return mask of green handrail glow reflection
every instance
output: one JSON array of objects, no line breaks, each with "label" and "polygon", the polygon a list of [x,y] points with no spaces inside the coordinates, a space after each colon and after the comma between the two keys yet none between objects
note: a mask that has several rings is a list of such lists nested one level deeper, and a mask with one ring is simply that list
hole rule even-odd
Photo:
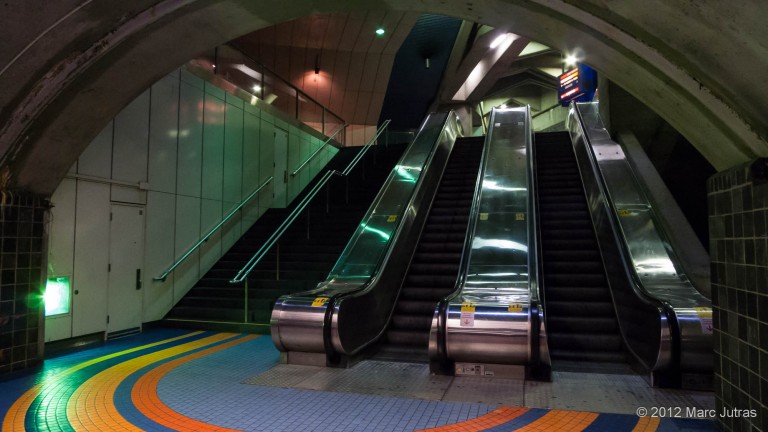
[{"label": "green handrail glow reflection", "polygon": [[391,237],[391,235],[379,229],[373,228],[369,226],[365,223],[361,223],[362,228],[366,231],[371,232],[377,234],[383,239],[388,242]]}]

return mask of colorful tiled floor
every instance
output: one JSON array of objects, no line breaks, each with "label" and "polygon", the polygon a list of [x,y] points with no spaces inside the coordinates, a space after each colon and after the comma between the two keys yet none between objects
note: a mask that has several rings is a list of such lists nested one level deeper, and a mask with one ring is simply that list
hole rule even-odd
[{"label": "colorful tiled floor", "polygon": [[268,337],[225,333],[193,332],[177,330],[153,330],[140,335],[109,342],[101,347],[48,360],[39,372],[0,383],[0,413],[3,431],[173,431],[281,430],[288,431],[392,431],[399,430],[477,431],[717,431],[711,420],[642,418],[632,415],[521,407],[385,396],[251,385],[245,381],[276,366],[280,357]]}]

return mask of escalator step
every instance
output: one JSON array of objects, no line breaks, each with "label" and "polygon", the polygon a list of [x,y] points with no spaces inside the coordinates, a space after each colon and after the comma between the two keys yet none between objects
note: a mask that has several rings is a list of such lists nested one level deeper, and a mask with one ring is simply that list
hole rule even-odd
[{"label": "escalator step", "polygon": [[428,345],[429,337],[429,332],[399,329],[389,329],[386,333],[388,342],[395,345],[426,347]]},{"label": "escalator step", "polygon": [[402,299],[397,303],[396,313],[407,314],[415,314],[428,315],[432,316],[437,305],[437,301],[429,300],[424,301],[420,300]]},{"label": "escalator step", "polygon": [[413,258],[413,262],[426,263],[459,262],[461,259],[461,253],[450,252],[440,253],[421,252],[417,252]]},{"label": "escalator step", "polygon": [[427,288],[435,287],[444,288],[453,287],[457,278],[457,275],[434,274],[409,274],[405,280],[406,286],[423,287],[429,287]]},{"label": "escalator step", "polygon": [[556,274],[589,274],[587,273],[598,274],[602,273],[603,265],[601,261],[572,260],[570,261],[544,261],[544,273],[549,275]]},{"label": "escalator step", "polygon": [[583,298],[579,298],[571,301],[555,300],[547,300],[546,307],[546,311],[551,317],[558,318],[572,316],[583,316],[586,314],[590,316],[601,317],[614,317],[614,309],[611,301],[593,301]]},{"label": "escalator step", "polygon": [[576,350],[584,352],[599,351],[621,351],[622,347],[621,337],[617,334],[603,334],[583,333],[577,334],[548,331],[548,338],[554,348]]},{"label": "escalator step", "polygon": [[544,274],[546,287],[551,287],[555,285],[562,286],[588,286],[605,285],[606,281],[605,276],[602,273],[598,274]]},{"label": "escalator step", "polygon": [[549,330],[555,333],[572,334],[603,334],[613,335],[617,334],[619,330],[617,323],[613,316],[609,315],[608,317],[592,316],[551,316],[546,320]]},{"label": "escalator step", "polygon": [[546,285],[546,300],[548,305],[550,301],[578,302],[582,301],[597,302],[612,302],[609,289],[607,285],[601,286],[580,286],[562,285],[558,286]]},{"label": "escalator step", "polygon": [[425,275],[454,274],[458,274],[459,268],[459,262],[448,262],[444,260],[440,263],[425,263],[413,261],[409,270],[410,275]]},{"label": "escalator step", "polygon": [[417,331],[419,330],[428,332],[432,321],[432,316],[419,314],[396,314],[392,318],[392,328],[400,330],[413,330]]},{"label": "escalator step", "polygon": [[550,348],[550,354],[553,359],[558,360],[582,362],[623,363],[627,360],[622,351],[596,351],[586,352],[578,350],[572,350],[556,348]]}]

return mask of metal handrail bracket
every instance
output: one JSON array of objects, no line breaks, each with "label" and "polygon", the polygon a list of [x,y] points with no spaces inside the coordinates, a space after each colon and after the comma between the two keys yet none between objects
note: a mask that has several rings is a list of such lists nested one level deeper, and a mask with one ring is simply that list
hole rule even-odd
[{"label": "metal handrail bracket", "polygon": [[230,283],[239,283],[245,280],[249,274],[266,254],[269,249],[276,244],[281,236],[289,227],[293,223],[300,213],[304,211],[311,201],[330,179],[334,175],[345,177],[352,171],[363,156],[374,144],[379,136],[389,125],[390,121],[386,120],[379,128],[375,136],[370,139],[358,154],[342,172],[335,170],[326,172],[320,180],[288,216],[251,258],[240,270],[234,278],[230,280]]},{"label": "metal handrail bracket", "polygon": [[238,211],[245,205],[274,179],[271,176],[252,192],[236,207],[224,218],[206,234],[194,245],[187,250],[182,256],[159,276],[152,278],[156,281],[160,281],[165,282],[169,274],[184,261],[198,248],[204,243],[218,230]]}]

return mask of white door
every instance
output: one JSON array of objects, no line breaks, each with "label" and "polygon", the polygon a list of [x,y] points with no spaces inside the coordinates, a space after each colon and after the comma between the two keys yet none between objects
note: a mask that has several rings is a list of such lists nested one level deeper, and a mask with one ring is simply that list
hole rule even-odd
[{"label": "white door", "polygon": [[288,133],[284,130],[275,127],[274,154],[274,186],[273,190],[274,196],[273,207],[280,208],[286,207],[286,192],[287,180],[290,173],[287,172]]},{"label": "white door", "polygon": [[108,286],[108,305],[107,330],[108,334],[127,330],[140,328],[142,320],[143,293],[142,288],[144,276],[143,271],[144,243],[144,207],[137,206],[113,204],[111,207],[110,224],[109,271]]}]

